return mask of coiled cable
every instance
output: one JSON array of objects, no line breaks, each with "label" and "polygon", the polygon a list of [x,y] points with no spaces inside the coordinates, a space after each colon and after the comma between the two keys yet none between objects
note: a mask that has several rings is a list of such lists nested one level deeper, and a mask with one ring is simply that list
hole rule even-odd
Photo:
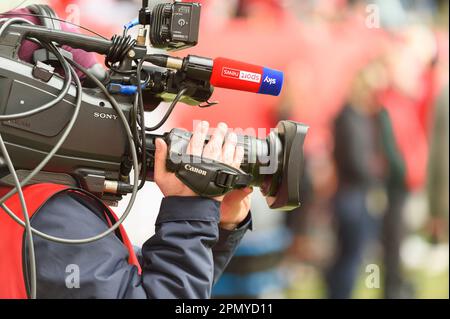
[{"label": "coiled cable", "polygon": [[135,71],[131,70],[124,71],[117,69],[114,65],[119,62],[123,61],[126,57],[127,53],[132,49],[136,42],[136,40],[131,38],[132,37],[128,35],[124,36],[118,35],[114,35],[111,39],[112,44],[105,58],[105,65],[110,69],[117,73],[128,74],[134,74]]}]

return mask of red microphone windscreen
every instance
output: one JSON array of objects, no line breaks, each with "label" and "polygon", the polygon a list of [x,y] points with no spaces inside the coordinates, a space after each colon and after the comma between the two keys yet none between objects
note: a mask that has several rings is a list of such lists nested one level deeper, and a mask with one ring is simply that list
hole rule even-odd
[{"label": "red microphone windscreen", "polygon": [[283,72],[260,66],[224,58],[215,58],[210,81],[213,86],[231,89],[278,96],[281,91],[283,83]]},{"label": "red microphone windscreen", "polygon": [[210,80],[212,85],[218,87],[252,92],[257,93],[259,90],[263,73],[263,67],[233,60],[224,58],[215,58],[213,66],[212,75]]}]

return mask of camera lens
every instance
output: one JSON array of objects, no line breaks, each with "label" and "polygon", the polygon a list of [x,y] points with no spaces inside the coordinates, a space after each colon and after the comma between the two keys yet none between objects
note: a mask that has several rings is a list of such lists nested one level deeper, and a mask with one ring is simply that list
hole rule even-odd
[{"label": "camera lens", "polygon": [[[283,210],[290,210],[299,206],[300,188],[300,183],[303,165],[303,144],[308,128],[307,126],[291,121],[281,121],[278,125],[276,130],[272,130],[270,134],[264,139],[260,139],[246,135],[238,135],[238,145],[243,146],[245,153],[240,169],[251,176],[249,186],[254,186],[259,187],[266,198],[268,203],[271,208]],[[192,133],[185,130],[178,129],[174,129],[167,133],[163,137],[167,142],[170,152],[180,154],[185,153],[191,137]],[[155,138],[159,136],[148,134],[146,143],[149,156],[147,180],[153,180],[153,161],[155,149]]]},{"label": "camera lens", "polygon": [[283,161],[283,149],[282,142],[279,135],[273,130],[266,139],[258,139],[252,136],[240,135],[238,137],[238,144],[244,147],[245,152],[244,159],[241,166],[241,169],[252,176],[251,185],[260,187],[263,194],[267,196],[273,196],[276,194],[278,181],[282,171]]}]

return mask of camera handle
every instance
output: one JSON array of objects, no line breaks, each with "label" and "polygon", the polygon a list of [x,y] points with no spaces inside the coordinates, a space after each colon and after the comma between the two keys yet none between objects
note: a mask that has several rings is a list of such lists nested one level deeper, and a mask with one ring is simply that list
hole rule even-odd
[{"label": "camera handle", "polygon": [[239,189],[244,188],[252,184],[253,180],[253,176],[231,166],[220,162],[199,156],[189,155],[185,153],[193,133],[183,129],[175,128],[163,135],[151,134],[147,134],[147,147],[148,157],[147,180],[153,180],[155,143],[155,138],[163,138],[168,146],[168,151],[166,163],[167,170],[172,172],[187,186],[200,196],[211,197],[220,196],[225,194],[233,189]]},{"label": "camera handle", "polygon": [[247,174],[240,170],[220,162],[198,156],[184,154],[180,156],[178,153],[169,152],[166,164],[167,170],[174,172],[179,179],[192,190],[200,196],[211,197],[221,196],[234,189],[239,189],[244,188],[250,185],[252,179],[251,175]]}]

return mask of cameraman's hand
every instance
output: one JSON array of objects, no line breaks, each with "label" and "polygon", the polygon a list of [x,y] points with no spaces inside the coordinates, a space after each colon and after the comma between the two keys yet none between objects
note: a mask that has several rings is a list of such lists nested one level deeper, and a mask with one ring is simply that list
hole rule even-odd
[{"label": "cameraman's hand", "polygon": [[241,222],[244,221],[247,216],[250,209],[252,188],[249,187],[241,190],[234,190],[226,194],[222,201],[221,208],[221,212],[220,227],[224,229],[231,230],[236,229]]},{"label": "cameraman's hand", "polygon": [[[235,133],[231,133],[227,135],[227,125],[223,123],[219,123],[212,136],[209,142],[204,148],[202,156],[208,158],[225,163],[236,168],[239,168],[244,156],[244,150],[242,146],[237,146],[237,137]],[[239,190],[234,190],[223,196],[217,197],[215,199],[222,202],[220,210],[221,215],[220,220],[220,227],[229,230],[233,230],[247,217],[250,207],[250,194],[253,190],[250,188]],[[190,151],[194,152],[194,144]]]},{"label": "cameraman's hand", "polygon": [[[201,121],[194,130],[192,137],[187,149],[187,154],[200,156],[222,162],[234,167],[239,168],[244,156],[244,149],[240,146],[236,147],[237,141],[237,137],[235,133],[231,133],[227,135],[227,125],[221,122],[214,131],[209,142],[205,145],[205,140],[207,136],[209,127],[209,123],[205,121]],[[163,139],[156,139],[155,165],[154,178],[156,183],[161,190],[164,196],[198,196],[191,189],[180,181],[174,173],[167,171],[166,166],[167,146]],[[223,196],[213,198],[221,203],[221,218],[220,223],[221,227],[229,230],[233,229],[246,218],[250,205],[250,195],[252,189],[248,188],[243,190],[235,190]]]},{"label": "cameraman's hand", "polygon": [[[157,138],[155,142],[156,144],[155,159],[154,180],[162,192],[164,196],[199,196],[178,179],[174,173],[168,171],[166,167],[167,149],[167,145],[163,139]],[[197,126],[194,131],[190,142],[188,146],[187,154],[198,155],[202,155],[203,147],[209,128],[209,123],[205,121],[201,121]],[[196,152],[191,152],[193,148]]]},{"label": "cameraman's hand", "polygon": [[[239,167],[244,152],[241,146],[236,153],[237,136],[233,133],[229,134],[224,144],[224,140],[228,129],[226,124],[220,123],[213,133],[206,147],[205,142],[209,128],[209,122],[203,121],[198,123],[194,130],[186,152],[188,154],[216,160],[235,167]],[[156,183],[161,190],[164,196],[196,196],[198,195],[178,179],[174,173],[170,172],[166,169],[167,145],[164,140],[158,138],[156,141],[155,164],[154,177]],[[214,198],[218,201],[222,201],[223,196]]]}]

